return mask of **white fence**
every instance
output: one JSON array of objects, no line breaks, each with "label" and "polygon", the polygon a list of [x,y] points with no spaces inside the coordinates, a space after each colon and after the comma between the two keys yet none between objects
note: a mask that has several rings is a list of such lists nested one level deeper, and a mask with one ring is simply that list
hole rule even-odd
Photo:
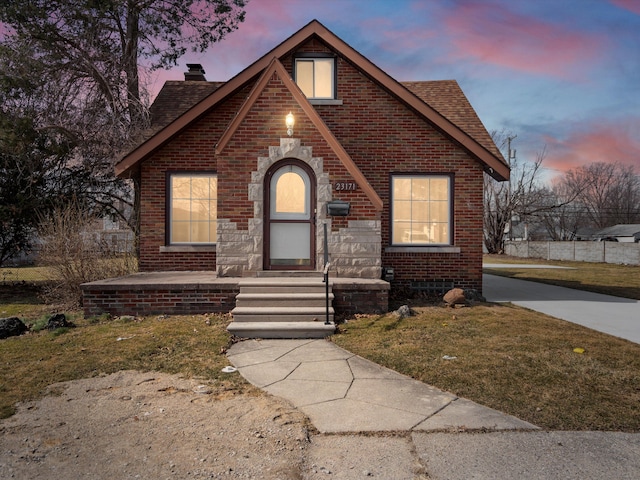
[{"label": "white fence", "polygon": [[548,241],[507,241],[505,245],[505,254],[512,256],[526,258],[540,258],[548,260],[558,260],[609,263],[633,265],[640,265],[640,243],[573,241],[556,242]]}]

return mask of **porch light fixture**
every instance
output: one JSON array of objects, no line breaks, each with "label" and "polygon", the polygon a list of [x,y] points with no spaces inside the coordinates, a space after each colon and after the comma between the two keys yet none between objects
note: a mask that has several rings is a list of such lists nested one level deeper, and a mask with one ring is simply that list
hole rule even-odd
[{"label": "porch light fixture", "polygon": [[285,121],[287,129],[287,133],[290,138],[293,134],[293,128],[295,123],[295,119],[292,113],[290,112],[286,115],[286,119]]}]

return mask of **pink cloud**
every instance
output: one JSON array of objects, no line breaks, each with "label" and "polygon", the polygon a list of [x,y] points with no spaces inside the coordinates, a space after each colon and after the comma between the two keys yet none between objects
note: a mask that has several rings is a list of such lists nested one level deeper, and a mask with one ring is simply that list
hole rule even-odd
[{"label": "pink cloud", "polygon": [[640,15],[640,3],[636,0],[611,0],[612,4],[618,7],[629,11],[636,14]]},{"label": "pink cloud", "polygon": [[562,171],[597,162],[616,163],[635,166],[639,175],[640,173],[640,117],[632,117],[606,123],[605,122],[584,124],[575,129],[564,139],[547,136],[544,140],[547,145],[547,156],[544,161],[545,167]]},{"label": "pink cloud", "polygon": [[359,27],[365,35],[375,38],[375,44],[381,49],[392,53],[401,54],[411,51],[419,51],[423,49],[427,41],[436,37],[436,32],[431,29],[422,26],[410,28],[404,25],[400,26],[396,22],[386,18],[373,18],[363,22]]},{"label": "pink cloud", "polygon": [[533,17],[520,15],[508,10],[508,4],[477,3],[463,3],[445,16],[444,23],[453,39],[453,45],[456,50],[455,57],[462,58],[475,57],[482,61],[524,72],[566,78],[579,77],[586,67],[601,58],[606,40],[598,36],[570,30],[564,25],[550,23]]},{"label": "pink cloud", "polygon": [[167,71],[163,70],[154,72],[149,75],[148,82],[152,99],[167,80],[183,80],[187,63],[199,63],[203,66],[207,80],[214,81],[227,81],[258,59],[302,26],[296,19],[292,17],[291,12],[295,12],[295,0],[262,0],[258,2],[251,2],[247,3],[245,21],[239,25],[237,30],[229,34],[219,42],[211,45],[205,53],[198,53],[188,52],[178,60],[178,66]]}]

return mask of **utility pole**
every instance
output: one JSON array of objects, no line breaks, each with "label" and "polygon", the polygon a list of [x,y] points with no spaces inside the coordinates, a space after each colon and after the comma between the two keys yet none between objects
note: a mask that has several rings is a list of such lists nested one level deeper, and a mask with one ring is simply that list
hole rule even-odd
[{"label": "utility pole", "polygon": [[[512,193],[511,182],[511,175],[509,179],[508,189],[509,221],[508,219],[509,231],[509,240],[512,241],[513,239],[512,229],[513,225],[512,223],[513,213],[512,205],[513,207],[513,201],[511,197]],[[514,135],[512,136],[507,136],[507,144],[508,148],[507,155],[507,159],[510,170],[511,168],[511,160],[515,160],[516,156],[516,150],[511,151],[511,143],[518,135]]]}]

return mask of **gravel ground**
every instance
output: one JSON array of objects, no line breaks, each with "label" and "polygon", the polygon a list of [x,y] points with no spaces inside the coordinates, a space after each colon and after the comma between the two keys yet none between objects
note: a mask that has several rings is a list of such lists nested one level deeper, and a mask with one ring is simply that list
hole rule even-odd
[{"label": "gravel ground", "polygon": [[148,479],[181,478],[263,478],[267,479],[300,478],[309,442],[308,422],[304,416],[288,405],[266,395],[236,395],[218,391],[197,381],[159,373],[128,372],[52,385],[47,396],[35,402],[20,404],[17,414],[0,422],[0,478],[41,479],[117,479],[139,478]]},{"label": "gravel ground", "polygon": [[48,394],[37,401],[19,404],[16,415],[0,421],[0,478],[30,479],[200,479],[209,478],[296,479],[309,480],[324,479],[397,478],[402,479],[427,478],[407,436],[323,435],[317,433],[306,417],[286,402],[259,392],[252,394],[236,394],[190,379],[154,372],[125,371],[106,376],[55,384],[49,387]]}]

